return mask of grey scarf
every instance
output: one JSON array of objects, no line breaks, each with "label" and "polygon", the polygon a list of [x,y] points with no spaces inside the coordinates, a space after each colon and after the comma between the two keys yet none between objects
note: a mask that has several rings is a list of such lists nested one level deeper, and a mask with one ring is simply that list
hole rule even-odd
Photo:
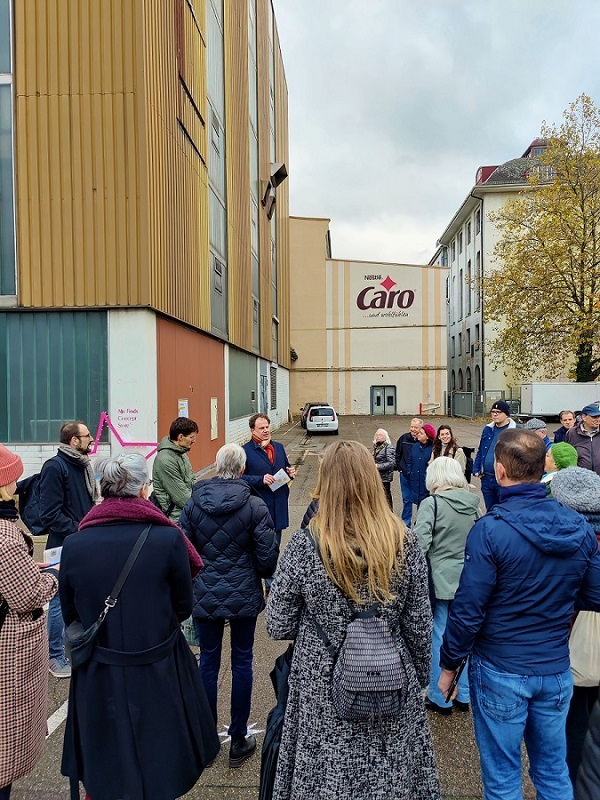
[{"label": "grey scarf", "polygon": [[81,453],[75,448],[65,444],[60,444],[58,450],[64,453],[70,458],[79,462],[85,467],[84,474],[86,487],[91,499],[95,503],[99,502],[100,497],[98,489],[95,474],[89,456]]}]

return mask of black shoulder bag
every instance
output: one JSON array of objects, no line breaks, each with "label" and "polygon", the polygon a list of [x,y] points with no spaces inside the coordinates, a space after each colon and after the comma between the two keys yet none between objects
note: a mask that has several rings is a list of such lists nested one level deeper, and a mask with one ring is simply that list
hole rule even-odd
[{"label": "black shoulder bag", "polygon": [[72,669],[77,669],[89,660],[93,651],[97,634],[109,610],[115,606],[123,585],[131,570],[147,537],[152,526],[148,525],[140,535],[133,548],[125,564],[113,589],[105,601],[105,606],[97,620],[86,630],[79,619],[71,623],[64,631],[64,638],[65,652]]}]

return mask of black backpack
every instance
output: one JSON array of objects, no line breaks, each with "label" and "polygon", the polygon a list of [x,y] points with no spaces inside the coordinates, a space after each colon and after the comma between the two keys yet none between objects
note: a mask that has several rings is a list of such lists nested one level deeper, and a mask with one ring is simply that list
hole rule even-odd
[{"label": "black backpack", "polygon": [[[45,527],[40,518],[40,492],[41,470],[40,472],[26,478],[17,483],[17,494],[19,498],[19,515],[22,521],[27,527],[31,534],[36,535],[44,534],[47,532]],[[61,458],[56,459],[59,464],[65,480],[65,485],[67,485],[68,477],[68,470]]]},{"label": "black backpack", "polygon": [[[334,709],[340,719],[350,721],[370,721],[399,716],[406,702],[408,683],[407,671],[400,651],[394,640],[387,621],[380,616],[381,604],[372,604],[359,611],[353,611],[351,619],[347,626],[343,642],[336,651],[322,626],[311,616],[311,620],[332,659],[331,680],[331,696]],[[305,528],[306,534],[318,553],[318,548],[310,532]]]}]

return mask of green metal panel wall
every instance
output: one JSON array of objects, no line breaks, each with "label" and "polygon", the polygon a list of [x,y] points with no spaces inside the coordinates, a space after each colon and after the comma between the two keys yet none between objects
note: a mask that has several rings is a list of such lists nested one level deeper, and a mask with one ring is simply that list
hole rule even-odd
[{"label": "green metal panel wall", "polygon": [[6,375],[6,381],[0,384],[0,442],[57,442],[60,425],[65,421],[82,419],[94,433],[102,409],[106,411],[108,399],[108,375],[107,312],[10,312],[0,313],[0,374]]},{"label": "green metal panel wall", "polygon": [[257,409],[257,360],[255,356],[229,347],[229,417],[233,419],[253,414]]}]

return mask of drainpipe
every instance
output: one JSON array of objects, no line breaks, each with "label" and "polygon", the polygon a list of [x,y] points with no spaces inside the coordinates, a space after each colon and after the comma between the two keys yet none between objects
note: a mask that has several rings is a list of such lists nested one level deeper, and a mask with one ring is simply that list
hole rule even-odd
[{"label": "drainpipe", "polygon": [[[485,397],[485,363],[483,354],[484,352],[484,296],[480,285],[480,304],[481,324],[480,332],[481,338],[480,342],[481,362],[481,394]],[[479,205],[481,224],[480,236],[481,240],[481,262],[480,266],[482,276],[484,265],[484,224],[483,197],[476,195],[472,189],[469,195],[479,201]]]}]

